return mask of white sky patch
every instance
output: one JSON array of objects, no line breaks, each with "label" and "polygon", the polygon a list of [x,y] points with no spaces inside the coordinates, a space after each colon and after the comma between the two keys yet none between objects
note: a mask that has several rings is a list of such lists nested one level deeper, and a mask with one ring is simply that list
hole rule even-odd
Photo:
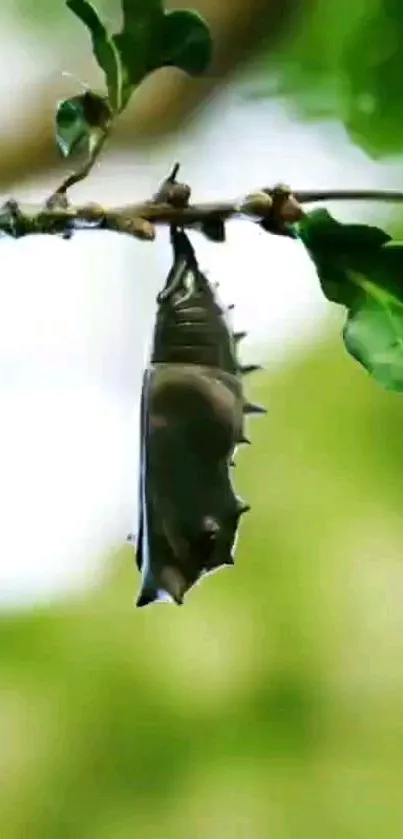
[{"label": "white sky patch", "polygon": [[132,525],[137,486],[138,401],[145,343],[149,327],[127,260],[136,264],[136,249],[142,245],[111,234],[79,234],[69,243],[49,237],[29,237],[17,243],[7,240],[0,243],[2,266],[0,285],[0,598],[3,605],[44,598],[78,584],[94,570],[99,555],[123,542]]}]

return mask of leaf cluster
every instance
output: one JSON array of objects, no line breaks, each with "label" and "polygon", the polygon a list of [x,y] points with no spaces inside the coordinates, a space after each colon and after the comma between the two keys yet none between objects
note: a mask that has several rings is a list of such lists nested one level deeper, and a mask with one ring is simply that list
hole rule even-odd
[{"label": "leaf cluster", "polygon": [[94,57],[105,76],[106,94],[100,94],[88,91],[59,103],[56,116],[56,135],[59,148],[64,156],[81,151],[90,156],[94,154],[102,138],[108,131],[114,118],[125,109],[134,91],[147,75],[162,67],[174,66],[191,75],[200,75],[210,63],[212,52],[212,41],[208,25],[196,11],[184,9],[165,11],[162,0],[121,0],[123,19],[121,30],[115,33],[110,32],[89,0],[66,0],[66,5],[86,26],[90,34]]}]

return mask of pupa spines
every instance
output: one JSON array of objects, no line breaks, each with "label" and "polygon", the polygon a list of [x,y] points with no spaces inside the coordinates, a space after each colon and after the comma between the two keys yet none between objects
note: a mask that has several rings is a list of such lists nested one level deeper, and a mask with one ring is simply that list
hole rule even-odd
[{"label": "pupa spines", "polygon": [[212,284],[200,270],[191,244],[184,232],[176,230],[172,237],[175,259],[164,288],[160,294],[150,362],[143,379],[140,524],[137,545],[137,563],[143,578],[137,603],[138,607],[167,600],[181,605],[188,592],[206,575],[223,567],[234,565],[234,556],[241,516],[251,507],[234,493],[229,472],[238,445],[251,443],[244,433],[245,408],[250,404],[244,394],[242,377],[258,369],[256,365],[241,365],[238,356],[238,346],[247,332],[233,332],[218,302]]},{"label": "pupa spines", "polygon": [[263,406],[249,402],[250,401],[245,401],[243,405],[243,413],[246,415],[263,415],[267,413],[267,409]]},{"label": "pupa spines", "polygon": [[246,365],[240,366],[239,371],[241,376],[246,376],[258,371],[260,371],[263,369],[261,365],[255,364],[250,364]]},{"label": "pupa spines", "polygon": [[242,433],[236,441],[235,441],[237,445],[251,445],[251,441],[246,435]]},{"label": "pupa spines", "polygon": [[239,517],[240,517],[245,514],[251,510],[251,505],[241,499],[237,499],[237,513]]}]

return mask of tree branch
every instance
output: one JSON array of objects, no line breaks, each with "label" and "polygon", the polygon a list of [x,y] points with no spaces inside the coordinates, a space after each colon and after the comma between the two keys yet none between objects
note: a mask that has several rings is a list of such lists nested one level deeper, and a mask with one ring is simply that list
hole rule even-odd
[{"label": "tree branch", "polygon": [[69,238],[76,229],[101,229],[123,233],[140,239],[152,241],[156,234],[155,225],[173,225],[198,229],[213,241],[225,241],[224,224],[231,218],[246,216],[260,224],[265,230],[282,235],[293,235],[291,225],[304,217],[303,204],[333,200],[357,200],[395,202],[403,202],[403,193],[395,191],[359,190],[292,191],[290,187],[279,185],[272,188],[267,187],[238,201],[196,204],[190,204],[190,187],[175,182],[177,164],[173,175],[169,176],[153,199],[139,203],[118,207],[105,208],[95,204],[76,206],[70,204],[64,190],[65,184],[42,205],[20,204],[11,198],[0,209],[0,232],[16,238],[32,234],[54,234]]}]

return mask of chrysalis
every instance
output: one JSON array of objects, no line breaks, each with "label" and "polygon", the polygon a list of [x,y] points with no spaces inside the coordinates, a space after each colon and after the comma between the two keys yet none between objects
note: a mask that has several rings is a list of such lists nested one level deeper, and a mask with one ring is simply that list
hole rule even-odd
[{"label": "chrysalis", "polygon": [[210,284],[199,268],[191,243],[185,233],[173,227],[171,237],[174,253],[174,263],[159,297],[150,361],[143,378],[141,406],[141,432],[139,518],[137,541],[137,565],[142,575],[142,587],[136,606],[143,606],[156,601],[169,600],[182,605],[185,593],[205,574],[234,562],[234,551],[240,516],[250,507],[235,496],[230,477],[230,468],[236,446],[247,441],[244,435],[244,414],[263,410],[244,402],[242,376],[256,367],[240,368],[237,359],[237,343],[243,336],[232,332]]}]

